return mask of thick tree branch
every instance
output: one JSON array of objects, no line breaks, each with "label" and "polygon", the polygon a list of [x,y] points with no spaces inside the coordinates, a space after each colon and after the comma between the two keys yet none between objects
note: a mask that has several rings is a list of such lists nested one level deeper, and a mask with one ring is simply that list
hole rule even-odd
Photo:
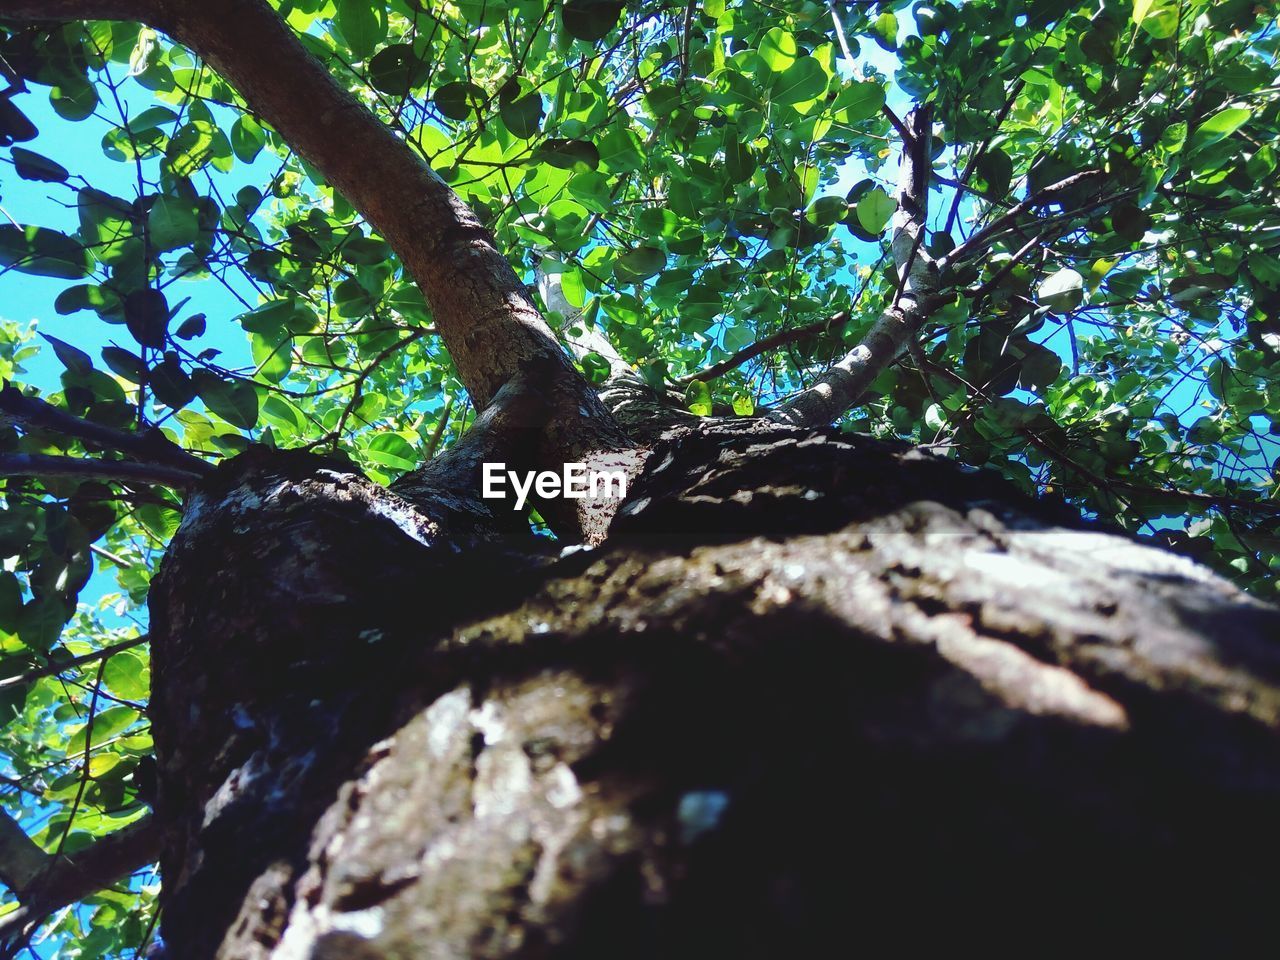
[{"label": "thick tree branch", "polygon": [[[630,445],[604,407],[564,353],[518,277],[479,218],[399,136],[346,91],[264,0],[206,0],[200,3],[166,2],[157,24],[210,62],[263,118],[388,240],[421,288],[439,332],[477,409],[484,409],[500,388],[532,362],[554,375],[547,393],[551,415],[544,421],[540,463],[550,466]],[[561,516],[559,533],[581,536],[581,517]]]},{"label": "thick tree branch", "polygon": [[0,454],[0,477],[30,476],[35,477],[72,477],[80,479],[98,479],[112,481],[154,483],[177,488],[189,488],[198,482],[204,474],[157,464],[147,464],[121,460],[113,461],[34,454]]},{"label": "thick tree branch", "polygon": [[908,116],[912,131],[904,138],[891,246],[900,281],[893,302],[875,322],[859,344],[814,383],[784,404],[765,415],[773,421],[798,426],[819,426],[833,422],[856,403],[880,372],[900,354],[909,338],[914,336],[930,313],[947,299],[938,293],[938,266],[922,247],[927,222],[930,161],[930,121],[927,109],[918,109]]},{"label": "thick tree branch", "polygon": [[599,355],[608,363],[611,377],[628,373],[631,368],[604,334],[585,322],[581,323],[582,333],[574,335],[571,330],[583,311],[569,304],[563,292],[562,275],[555,262],[549,262],[550,258],[544,257],[536,271],[538,291],[548,310],[558,313],[564,318],[562,326],[562,338],[579,360],[591,352]]},{"label": "thick tree branch", "polygon": [[0,877],[14,892],[23,906],[0,919],[0,956],[10,956],[15,947],[20,948],[47,916],[62,907],[83,900],[159,858],[161,845],[160,829],[152,817],[148,816],[97,840],[90,846],[72,855],[55,857],[42,851],[6,813],[0,810],[0,865],[6,870]]},{"label": "thick tree branch", "polygon": [[206,475],[214,471],[212,465],[180,448],[158,430],[142,433],[118,430],[77,417],[39,398],[27,396],[11,384],[5,384],[0,390],[0,421],[6,420],[24,431],[33,428],[69,436],[111,450],[127,454],[149,464],[163,464],[191,474]]},{"label": "thick tree branch", "polygon": [[0,808],[0,882],[19,895],[40,875],[47,862],[47,855],[6,811]]}]

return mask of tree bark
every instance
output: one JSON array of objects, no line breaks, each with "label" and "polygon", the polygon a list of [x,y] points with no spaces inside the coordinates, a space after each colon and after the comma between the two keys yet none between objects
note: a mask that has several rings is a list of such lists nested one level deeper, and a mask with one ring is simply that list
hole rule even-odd
[{"label": "tree bark", "polygon": [[1280,850],[1274,810],[1280,797],[1280,614],[1191,563],[1026,502],[990,475],[866,438],[748,423],[705,427],[658,445],[603,548],[555,556],[510,539],[461,550],[424,497],[416,506],[330,462],[263,452],[227,464],[196,493],[152,591],[155,732],[161,776],[157,816],[166,828],[162,930],[171,956],[186,958],[626,957],[791,956],[936,947],[978,937],[988,948],[1243,949],[1267,924],[1265,872]]}]

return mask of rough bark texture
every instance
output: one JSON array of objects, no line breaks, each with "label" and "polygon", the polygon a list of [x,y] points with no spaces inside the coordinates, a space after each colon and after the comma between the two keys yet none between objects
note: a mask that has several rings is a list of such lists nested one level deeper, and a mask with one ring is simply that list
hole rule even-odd
[{"label": "rough bark texture", "polygon": [[160,818],[167,823],[163,930],[172,956],[305,958],[793,956],[966,942],[1048,954],[1088,946],[1240,950],[1265,926],[1263,874],[1280,850],[1274,812],[1280,799],[1280,614],[1185,560],[1079,524],[1019,498],[989,475],[867,439],[749,424],[701,429],[657,448],[605,547],[553,558],[518,543],[455,554],[442,520],[331,465],[261,456],[226,467],[193,501],[153,591],[154,717],[161,770]]}]

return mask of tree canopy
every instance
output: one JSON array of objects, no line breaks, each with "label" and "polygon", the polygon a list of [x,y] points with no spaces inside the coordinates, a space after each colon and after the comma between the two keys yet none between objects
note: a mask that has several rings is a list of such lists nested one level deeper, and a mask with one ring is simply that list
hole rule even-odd
[{"label": "tree canopy", "polygon": [[[785,409],[831,370],[859,361],[884,317],[915,296],[910,328],[866,374],[838,421],[848,430],[908,440],[1002,474],[1027,492],[1194,555],[1261,596],[1275,599],[1280,561],[1280,27],[1274,10],[1249,0],[1165,0],[792,3],[575,0],[269,0],[308,52],[475,212],[592,385],[631,377],[684,416],[758,416]],[[66,213],[39,223],[0,214],[0,292],[33,276],[58,282],[48,307],[93,334],[54,337],[21,316],[0,316],[0,461],[4,571],[0,573],[0,790],[5,808],[46,851],[72,853],[146,814],[148,657],[141,643],[149,578],[180,518],[181,491],[212,464],[257,444],[343,453],[376,482],[389,482],[454,444],[477,414],[454,355],[396,237],[383,236],[248,96],[164,29],[163,0],[0,1],[0,207],[35,191]],[[56,917],[50,935],[68,957],[127,956],[148,937],[156,878],[145,874]],[[277,96],[308,112],[307,76],[284,72]],[[60,383],[29,382],[36,350],[57,356]],[[335,143],[358,172],[367,143]],[[905,251],[892,249],[897,224],[915,220]],[[334,117],[320,108],[310,117],[319,141]],[[238,308],[208,313],[210,291]],[[104,161],[124,172],[104,184]],[[914,154],[916,185],[901,182]]]}]

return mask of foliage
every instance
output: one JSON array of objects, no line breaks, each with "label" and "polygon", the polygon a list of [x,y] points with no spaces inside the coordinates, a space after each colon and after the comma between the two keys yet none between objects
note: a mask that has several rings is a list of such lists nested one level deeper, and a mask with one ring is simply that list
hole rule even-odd
[{"label": "foliage", "polygon": [[[1280,287],[1278,25],[1249,0],[1105,0],[1100,4],[964,2],[778,5],[728,0],[685,5],[587,0],[280,0],[278,10],[325,66],[406,139],[482,217],[528,281],[543,258],[562,265],[563,293],[580,315],[552,323],[596,326],[645,380],[704,416],[726,407],[746,415],[796,391],[856,344],[899,288],[887,249],[900,141],[889,114],[931,103],[934,123],[930,254],[974,246],[944,281],[954,295],[926,324],[921,349],[884,372],[848,427],[938,445],[966,462],[995,468],[1029,491],[1183,548],[1260,593],[1273,596],[1279,567]],[[56,312],[114,326],[112,345],[95,355],[7,322],[0,330],[0,374],[17,381],[40,341],[66,368],[49,402],[114,428],[147,423],[202,457],[232,456],[250,442],[341,449],[377,480],[389,480],[462,432],[468,412],[425,303],[392,250],[228,85],[185,49],[138,24],[91,22],[0,27],[0,64],[14,89],[0,98],[2,191],[48,189],[78,215],[74,232],[40,224],[0,224],[0,269],[63,281]],[[151,571],[178,519],[178,496],[159,485],[10,477],[0,518],[6,564],[0,576],[0,677],[108,645],[136,631]],[[9,808],[47,848],[84,843],[142,813],[132,775],[148,749],[145,654],[133,650],[93,664],[0,691]],[[56,129],[37,132],[24,113],[26,98],[46,97],[66,126],[100,130],[103,155],[136,171],[136,191],[117,197],[81,178]],[[119,890],[61,920],[60,934],[93,929],[67,956],[111,956],[140,940],[146,924]],[[83,441],[2,425],[4,452],[89,455]],[[242,293],[238,317],[204,316],[199,291],[218,283]],[[803,331],[715,378],[698,372],[783,331]],[[117,579],[93,609],[76,604],[97,565]],[[95,689],[103,695],[92,744],[76,739]],[[248,348],[230,362],[220,352],[229,323],[241,329]],[[991,228],[1019,201],[1039,199],[1010,231]],[[1044,189],[1089,170],[1101,178],[1044,196]],[[609,366],[588,354],[582,369],[598,381]]]}]

